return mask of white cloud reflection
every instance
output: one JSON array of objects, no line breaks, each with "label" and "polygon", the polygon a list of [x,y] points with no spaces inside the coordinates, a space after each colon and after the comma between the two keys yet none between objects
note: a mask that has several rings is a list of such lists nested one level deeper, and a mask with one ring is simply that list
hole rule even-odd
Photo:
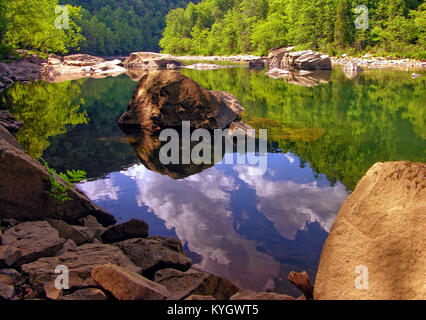
[{"label": "white cloud reflection", "polygon": [[[238,191],[242,182],[255,190],[257,210],[273,223],[275,228],[280,235],[290,240],[294,240],[298,231],[304,229],[309,222],[318,222],[325,230],[329,231],[337,213],[347,194],[343,185],[320,187],[312,176],[313,182],[299,183],[287,180],[278,180],[280,168],[260,175],[256,172],[257,168],[248,166],[233,166],[234,175],[227,173],[218,166],[206,170],[196,175],[180,180],[173,180],[167,176],[157,174],[148,170],[142,165],[136,165],[120,173],[135,181],[137,192],[136,200],[137,206],[145,206],[163,221],[169,230],[174,230],[182,243],[186,243],[191,251],[201,256],[201,261],[198,266],[204,270],[218,274],[234,281],[239,286],[258,290],[273,289],[273,279],[279,275],[281,265],[270,256],[258,250],[258,243],[247,239],[236,231],[236,224],[232,212],[232,194]],[[105,199],[117,200],[120,188],[114,185],[113,178],[84,183],[81,188],[92,200]],[[298,168],[295,157],[286,154],[281,160],[293,166],[295,170],[311,170]],[[124,193],[128,187],[130,193],[134,186],[128,186],[121,185]],[[247,214],[242,213],[243,219]]]}]

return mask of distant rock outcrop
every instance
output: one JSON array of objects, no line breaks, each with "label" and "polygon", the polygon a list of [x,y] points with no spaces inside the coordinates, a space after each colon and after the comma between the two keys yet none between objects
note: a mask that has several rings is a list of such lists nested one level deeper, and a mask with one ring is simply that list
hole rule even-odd
[{"label": "distant rock outcrop", "polygon": [[210,91],[203,88],[196,82],[176,71],[164,70],[166,71],[155,71],[143,75],[130,101],[127,112],[125,112],[119,120],[120,127],[124,129],[143,129],[152,132],[156,132],[166,128],[176,128],[181,127],[183,121],[190,121],[191,128],[222,129],[228,127],[231,123],[240,119],[240,115],[243,109],[234,96],[225,92]]},{"label": "distant rock outcrop", "polygon": [[321,53],[310,50],[300,51],[294,52],[292,47],[287,48],[283,48],[272,50],[269,55],[267,61],[268,69],[276,68],[285,69],[292,69],[315,70],[332,70],[331,60],[328,55],[325,55]]},{"label": "distant rock outcrop", "polygon": [[150,52],[135,52],[130,54],[129,58],[126,59],[122,64],[128,69],[147,70],[168,69],[172,70],[185,65],[183,63],[175,59],[169,55]]},{"label": "distant rock outcrop", "polygon": [[425,299],[426,241],[426,164],[406,162],[380,163],[373,166],[358,184],[356,189],[343,205],[323,250],[315,285],[314,298],[318,300],[333,300],[337,299],[352,300],[421,300]]}]

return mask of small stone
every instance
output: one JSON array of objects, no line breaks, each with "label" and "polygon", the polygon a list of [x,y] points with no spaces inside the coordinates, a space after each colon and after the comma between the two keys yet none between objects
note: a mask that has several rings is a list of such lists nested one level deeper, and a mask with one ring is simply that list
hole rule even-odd
[{"label": "small stone", "polygon": [[47,298],[51,300],[57,300],[62,296],[63,292],[63,290],[61,289],[57,289],[54,285],[50,284],[47,284],[43,286],[46,297]]},{"label": "small stone", "polygon": [[11,266],[20,258],[22,254],[20,250],[14,247],[10,246],[0,246],[0,268],[5,268]]},{"label": "small stone", "polygon": [[0,283],[7,285],[13,285],[11,286],[17,285],[20,283],[23,277],[22,276],[19,272],[13,269],[4,269],[0,270]]},{"label": "small stone", "polygon": [[104,289],[111,293],[116,298],[120,300],[164,300],[170,295],[168,291],[165,287],[149,280],[138,274],[112,264],[108,264],[96,267],[92,270],[92,277],[95,282]]},{"label": "small stone", "polygon": [[1,299],[6,300],[10,300],[14,297],[15,293],[15,291],[14,286],[0,283],[0,301]]}]

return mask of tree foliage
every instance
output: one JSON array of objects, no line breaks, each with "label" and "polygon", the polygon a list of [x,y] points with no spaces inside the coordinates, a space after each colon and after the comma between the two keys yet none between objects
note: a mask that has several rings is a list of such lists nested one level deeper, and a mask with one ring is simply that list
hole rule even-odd
[{"label": "tree foliage", "polygon": [[27,49],[25,50],[47,53],[51,52],[62,53],[67,53],[69,49],[77,49],[79,44],[83,39],[80,32],[80,8],[67,5],[67,9],[69,14],[69,28],[58,28],[55,22],[59,18],[56,9],[59,4],[58,0],[0,0],[0,39],[2,48]]},{"label": "tree foliage", "polygon": [[[425,58],[426,6],[423,1],[411,0],[213,0],[204,0],[196,5],[191,3],[184,9],[177,9],[170,12],[166,19],[166,27],[160,44],[164,52],[176,54],[199,54],[203,55],[251,53],[266,54],[270,49],[290,45],[294,45],[301,49],[309,48],[335,54],[345,51],[354,54],[367,51],[385,55]],[[355,29],[355,21],[358,16],[355,12],[355,7],[363,5],[369,9],[369,29]]]}]

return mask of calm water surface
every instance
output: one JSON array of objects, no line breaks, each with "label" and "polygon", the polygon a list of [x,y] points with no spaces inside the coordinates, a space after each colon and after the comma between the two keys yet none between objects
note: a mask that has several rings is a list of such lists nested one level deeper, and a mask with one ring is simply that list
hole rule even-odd
[{"label": "calm water surface", "polygon": [[208,89],[228,91],[234,94],[246,109],[243,119],[254,127],[268,129],[268,171],[259,175],[255,166],[217,164],[210,166],[173,167],[170,171],[158,165],[155,148],[149,138],[128,138],[116,126],[119,117],[124,111],[137,83],[125,74],[117,78],[81,80],[57,84],[35,83],[25,86],[17,84],[0,96],[0,108],[10,108],[26,125],[18,135],[18,140],[34,158],[42,156],[57,170],[75,169],[86,170],[90,179],[79,186],[92,200],[116,216],[120,222],[139,217],[149,223],[151,235],[178,237],[197,267],[227,277],[243,288],[297,294],[286,279],[289,271],[306,269],[314,279],[323,245],[341,205],[368,169],[376,162],[401,160],[426,161],[425,100],[425,76],[412,80],[409,71],[367,71],[354,80],[348,80],[340,70],[316,75],[309,83],[318,85],[310,87],[299,86],[281,79],[269,79],[262,73],[239,67],[212,71],[183,70],[182,72]]}]

